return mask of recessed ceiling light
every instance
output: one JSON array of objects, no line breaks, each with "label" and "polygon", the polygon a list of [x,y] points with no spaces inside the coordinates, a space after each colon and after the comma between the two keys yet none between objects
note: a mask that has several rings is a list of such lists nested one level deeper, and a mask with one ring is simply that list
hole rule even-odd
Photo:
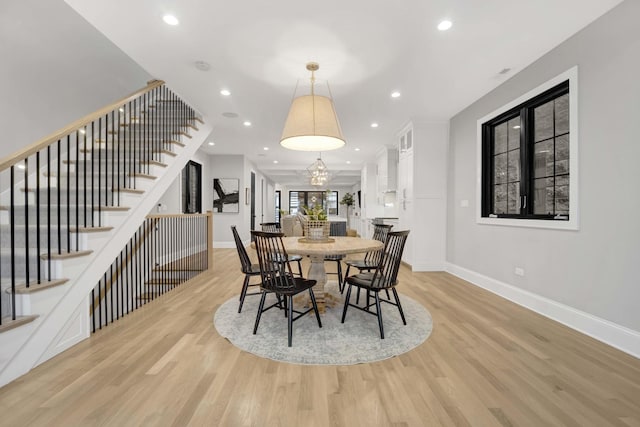
[{"label": "recessed ceiling light", "polygon": [[17,167],[19,169],[25,170],[23,169],[25,169],[25,165],[23,164],[18,164]]},{"label": "recessed ceiling light", "polygon": [[119,108],[119,112],[122,113],[126,112],[125,111],[123,108]]},{"label": "recessed ceiling light", "polygon": [[238,116],[238,114],[233,112],[223,112],[222,115],[223,117],[228,118],[237,118]]},{"label": "recessed ceiling light", "polygon": [[263,150],[268,151],[269,149],[269,147],[263,147]]},{"label": "recessed ceiling light", "polygon": [[522,127],[520,125],[517,125],[513,126],[513,129],[519,129]]},{"label": "recessed ceiling light", "polygon": [[212,141],[211,141],[207,143],[209,144],[207,145],[213,146],[216,144]]},{"label": "recessed ceiling light", "polygon": [[276,164],[278,163],[278,160],[274,160],[273,163]]},{"label": "recessed ceiling light", "polygon": [[79,132],[84,135],[86,132],[86,130],[84,129],[79,129]]},{"label": "recessed ceiling light", "polygon": [[440,22],[437,27],[439,31],[445,31],[451,28],[452,26],[452,22],[448,20],[444,20]]},{"label": "recessed ceiling light", "polygon": [[357,151],[360,151],[360,148],[356,148],[353,150]]},{"label": "recessed ceiling light", "polygon": [[229,96],[231,93],[230,91],[226,89],[222,89],[220,92],[221,95],[225,96]]},{"label": "recessed ceiling light", "polygon": [[373,128],[377,128],[379,126],[378,123],[374,123],[376,122],[372,123],[371,122],[371,127]]},{"label": "recessed ceiling light", "polygon": [[347,164],[351,164],[351,161],[347,160],[346,162]]},{"label": "recessed ceiling light", "polygon": [[253,124],[249,121],[244,121],[243,124],[244,126],[248,127],[252,125]]},{"label": "recessed ceiling light", "polygon": [[173,26],[175,26],[179,24],[179,23],[178,19],[174,16],[169,14],[163,16],[163,21],[167,24]]},{"label": "recessed ceiling light", "polygon": [[401,96],[400,92],[396,91],[395,91],[391,93],[391,97],[393,98],[397,98]]},{"label": "recessed ceiling light", "polygon": [[203,71],[207,71],[211,68],[210,64],[204,61],[196,61],[195,63],[195,67],[199,70]]}]

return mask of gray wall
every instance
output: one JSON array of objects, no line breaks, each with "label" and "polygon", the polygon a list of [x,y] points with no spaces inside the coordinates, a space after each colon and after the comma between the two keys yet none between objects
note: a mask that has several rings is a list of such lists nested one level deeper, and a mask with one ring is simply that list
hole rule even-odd
[{"label": "gray wall", "polygon": [[[627,0],[451,119],[448,194],[447,258],[448,262],[640,332],[640,276],[637,271],[640,264],[640,232],[638,187],[640,183],[640,29],[637,20],[640,15],[640,1]],[[482,117],[566,70],[578,64],[579,188],[579,231],[571,231],[480,225],[475,222],[476,179],[476,121]],[[514,274],[514,266],[524,267],[526,275],[522,278]],[[468,208],[460,208],[460,201],[466,199],[471,202]]]},{"label": "gray wall", "polygon": [[0,159],[5,157],[80,118],[146,85],[151,76],[61,0],[1,0],[0,6],[0,127],[2,134],[0,145]]}]

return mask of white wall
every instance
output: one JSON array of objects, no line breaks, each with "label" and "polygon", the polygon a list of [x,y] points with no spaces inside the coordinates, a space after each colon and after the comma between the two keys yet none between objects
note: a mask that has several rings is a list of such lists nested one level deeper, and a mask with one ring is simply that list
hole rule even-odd
[{"label": "white wall", "polygon": [[[541,304],[541,311],[559,309],[556,318],[595,336],[599,334],[593,330],[598,324],[606,330],[598,338],[640,355],[640,309],[640,281],[638,267],[640,259],[640,200],[637,195],[640,181],[640,141],[640,27],[637,20],[640,15],[640,1],[627,0],[451,119],[448,186],[447,258],[452,270],[497,288],[501,287],[512,294]],[[575,65],[578,65],[579,189],[579,231],[566,231],[485,225],[476,224],[476,120],[482,117]],[[514,275],[514,267],[524,267],[525,277]],[[470,202],[468,207],[461,207],[462,199]],[[606,336],[620,332],[619,338]]]},{"label": "white wall", "polygon": [[[191,160],[202,165],[202,214],[213,209],[213,179],[211,175],[211,156],[199,149]],[[177,214],[182,213],[182,175],[180,174],[173,182],[169,188],[159,200],[155,208],[149,213],[170,213]],[[158,210],[157,205],[163,205],[163,211]]]},{"label": "white wall", "polygon": [[152,77],[61,0],[1,0],[0,5],[0,105],[0,127],[2,134],[0,145],[0,158],[7,156],[82,117],[145,86]]}]

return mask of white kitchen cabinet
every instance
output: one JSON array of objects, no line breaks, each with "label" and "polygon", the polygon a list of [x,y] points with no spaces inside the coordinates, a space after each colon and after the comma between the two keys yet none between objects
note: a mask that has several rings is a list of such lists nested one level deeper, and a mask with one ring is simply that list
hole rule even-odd
[{"label": "white kitchen cabinet", "polygon": [[436,122],[420,123],[413,122],[404,127],[398,134],[396,142],[399,155],[398,166],[397,190],[399,229],[411,230],[402,259],[413,267],[413,271],[436,271],[444,269],[446,252],[446,173],[448,138],[448,126],[446,122]]}]

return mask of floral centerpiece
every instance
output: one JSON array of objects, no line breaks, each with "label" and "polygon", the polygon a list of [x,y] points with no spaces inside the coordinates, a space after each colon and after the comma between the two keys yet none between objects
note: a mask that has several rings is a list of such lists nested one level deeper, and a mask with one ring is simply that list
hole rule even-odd
[{"label": "floral centerpiece", "polygon": [[327,240],[330,233],[330,224],[327,220],[327,215],[324,209],[319,205],[315,205],[312,207],[304,206],[303,210],[307,216],[307,219],[304,225],[304,233],[307,238],[313,240]]}]

